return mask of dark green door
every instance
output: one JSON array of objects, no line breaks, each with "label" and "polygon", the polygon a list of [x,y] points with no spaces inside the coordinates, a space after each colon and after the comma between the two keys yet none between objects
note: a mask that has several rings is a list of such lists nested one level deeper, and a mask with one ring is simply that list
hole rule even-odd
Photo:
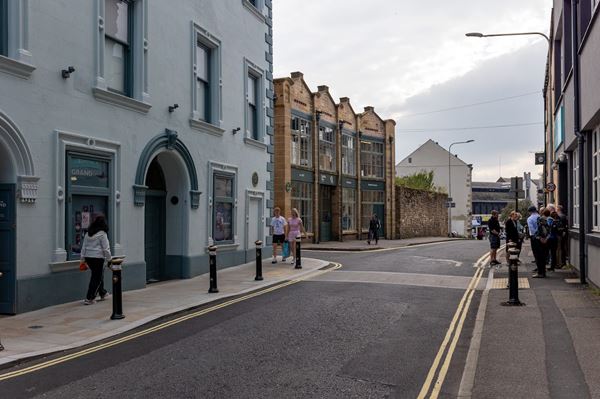
[{"label": "dark green door", "polygon": [[16,220],[15,209],[15,186],[12,184],[0,184],[0,272],[3,274],[0,277],[0,313],[9,314],[16,314]]},{"label": "dark green door", "polygon": [[164,193],[147,193],[145,207],[145,246],[146,278],[148,283],[160,281],[164,273],[165,261],[166,256],[165,251],[165,197]]},{"label": "dark green door", "polygon": [[332,215],[332,187],[330,186],[321,185],[320,196],[320,213],[321,217],[320,226],[320,241],[331,241]]},{"label": "dark green door", "polygon": [[377,216],[380,222],[379,237],[381,238],[385,237],[384,234],[384,215],[385,205],[383,204],[374,204],[373,206],[373,210],[374,212]]}]

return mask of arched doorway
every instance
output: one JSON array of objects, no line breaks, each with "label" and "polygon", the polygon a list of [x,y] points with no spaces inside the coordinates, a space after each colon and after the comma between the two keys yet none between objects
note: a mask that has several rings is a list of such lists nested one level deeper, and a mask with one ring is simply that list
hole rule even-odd
[{"label": "arched doorway", "polygon": [[145,217],[145,251],[146,273],[146,280],[150,283],[162,280],[165,273],[166,253],[166,185],[163,171],[157,157],[151,163],[147,172],[145,184],[148,188],[146,192]]}]

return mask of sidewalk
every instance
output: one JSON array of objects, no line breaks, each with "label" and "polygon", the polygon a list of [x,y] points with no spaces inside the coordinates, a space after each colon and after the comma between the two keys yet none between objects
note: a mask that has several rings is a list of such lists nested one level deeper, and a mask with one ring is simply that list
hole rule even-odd
[{"label": "sidewalk", "polygon": [[[469,390],[469,377],[465,371],[460,398],[600,398],[600,363],[597,359],[600,354],[600,297],[594,290],[580,286],[576,273],[568,270],[548,271],[546,279],[532,279],[533,259],[530,248],[524,246],[521,258],[523,262],[518,275],[527,279],[531,287],[518,290],[520,299],[527,306],[519,307],[506,307],[499,304],[508,300],[508,289],[500,288],[503,284],[489,282],[482,296],[481,306],[486,309],[480,337],[477,326],[482,320],[478,314],[470,352],[480,343],[477,356],[467,360],[466,370],[476,362],[476,371],[471,377],[475,385]],[[505,266],[499,271],[491,271],[496,281],[509,275]],[[492,289],[494,285],[499,289]]]},{"label": "sidewalk", "polygon": [[374,243],[368,245],[366,240],[350,240],[341,242],[339,241],[330,241],[317,244],[309,243],[302,243],[302,249],[324,251],[367,251],[385,249],[397,248],[423,244],[442,242],[449,241],[463,240],[463,238],[433,237],[418,237],[416,238],[394,240],[389,240],[381,239],[376,246]]},{"label": "sidewalk", "polygon": [[241,294],[288,280],[296,279],[309,274],[329,264],[325,261],[302,257],[302,269],[297,270],[289,263],[270,264],[270,259],[263,261],[263,281],[255,281],[255,262],[225,269],[218,272],[218,285],[219,293],[208,294],[209,276],[205,274],[191,279],[170,281],[152,284],[143,289],[123,292],[123,312],[126,317],[121,320],[110,320],[112,309],[112,299],[86,306],[80,301],[54,306],[14,316],[0,317],[0,339],[5,348],[0,354],[0,365],[32,357],[82,346],[120,334],[162,317],[217,300]]}]

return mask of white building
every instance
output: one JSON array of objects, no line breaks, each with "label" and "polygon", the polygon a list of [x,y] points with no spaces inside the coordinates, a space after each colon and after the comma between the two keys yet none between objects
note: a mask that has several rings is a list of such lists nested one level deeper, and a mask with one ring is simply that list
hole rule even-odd
[{"label": "white building", "polygon": [[396,165],[396,175],[400,177],[414,174],[423,171],[429,172],[433,170],[434,178],[434,185],[445,190],[456,206],[450,210],[450,215],[452,230],[460,235],[469,236],[471,229],[471,212],[472,208],[471,203],[472,194],[471,190],[472,166],[466,163],[456,156],[450,156],[449,152],[438,144],[430,139]]},{"label": "white building", "polygon": [[272,200],[272,33],[271,0],[179,0],[175,2],[140,0],[76,0],[52,1],[0,0],[0,35],[0,272],[0,313],[17,313],[85,297],[88,274],[78,271],[79,250],[89,221],[98,213],[106,214],[110,227],[109,236],[114,254],[127,255],[123,280],[125,289],[143,288],[147,282],[195,276],[208,270],[207,246],[217,244],[219,268],[254,260],[254,241],[269,234],[265,222]]}]

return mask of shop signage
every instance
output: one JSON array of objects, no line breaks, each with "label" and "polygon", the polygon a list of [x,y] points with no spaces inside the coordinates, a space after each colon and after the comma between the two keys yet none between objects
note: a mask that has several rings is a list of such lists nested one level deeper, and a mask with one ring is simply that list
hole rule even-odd
[{"label": "shop signage", "polygon": [[356,188],[357,186],[357,181],[356,179],[348,178],[342,178],[342,186],[346,188]]},{"label": "shop signage", "polygon": [[361,189],[363,190],[384,191],[385,189],[385,183],[382,181],[374,181],[362,180],[361,183]]},{"label": "shop signage", "polygon": [[320,184],[334,186],[338,185],[337,184],[337,176],[328,174],[320,174]]},{"label": "shop signage", "polygon": [[309,182],[309,183],[314,181],[314,177],[313,172],[297,169],[292,168],[291,171],[292,177],[291,175],[293,181]]}]

